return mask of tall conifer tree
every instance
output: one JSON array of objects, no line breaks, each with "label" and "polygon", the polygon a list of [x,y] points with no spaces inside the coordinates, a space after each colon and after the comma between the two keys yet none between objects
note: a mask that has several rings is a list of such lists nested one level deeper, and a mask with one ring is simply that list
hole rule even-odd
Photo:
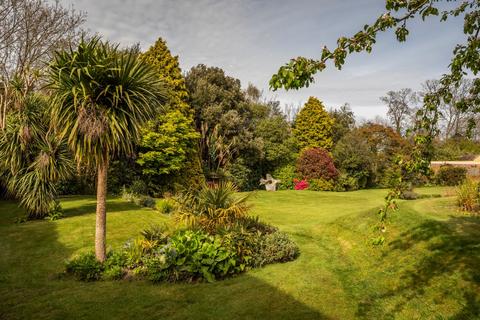
[{"label": "tall conifer tree", "polygon": [[155,180],[160,178],[162,183],[178,183],[184,185],[194,185],[200,183],[203,179],[198,151],[198,141],[199,135],[195,130],[192,108],[187,104],[188,94],[178,60],[178,56],[173,56],[168,48],[165,40],[159,38],[152,47],[142,54],[142,59],[154,67],[168,91],[167,110],[166,114],[159,113],[156,118],[148,123],[142,131],[142,137],[138,161],[144,173]]},{"label": "tall conifer tree", "polygon": [[298,141],[300,147],[303,148],[317,147],[329,150],[333,147],[333,127],[334,121],[325,109],[321,101],[314,97],[310,97],[307,102],[298,114],[295,120],[293,132]]}]

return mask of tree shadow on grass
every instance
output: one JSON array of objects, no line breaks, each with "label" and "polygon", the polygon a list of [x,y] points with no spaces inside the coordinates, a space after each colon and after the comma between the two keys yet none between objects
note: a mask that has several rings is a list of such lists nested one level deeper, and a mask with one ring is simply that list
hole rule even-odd
[{"label": "tree shadow on grass", "polygon": [[[98,292],[99,299],[94,302],[102,313],[95,315],[88,315],[93,319],[104,319],[108,315],[113,319],[131,319],[135,318],[148,319],[166,319],[170,320],[191,319],[220,320],[227,319],[231,320],[256,319],[290,319],[327,320],[332,319],[299,301],[287,293],[247,273],[234,278],[213,283],[187,284],[154,284],[134,281],[129,283],[115,283],[116,288],[108,292]],[[83,303],[88,300],[87,292],[82,292],[75,303]],[[80,309],[76,306],[72,309]]]},{"label": "tree shadow on grass", "polygon": [[[24,309],[24,304],[33,303],[41,296],[50,294],[50,286],[59,273],[63,271],[65,259],[71,255],[71,250],[58,241],[58,234],[55,222],[45,221],[30,221],[19,225],[8,220],[0,220],[1,227],[0,238],[0,298],[0,319],[26,319],[31,318],[28,310]],[[0,203],[1,207],[5,208],[6,203]]]},{"label": "tree shadow on grass", "polygon": [[[89,214],[95,214],[96,210],[96,198],[91,198],[83,199],[79,197],[77,198],[64,198],[60,199],[63,207],[64,206],[63,213],[65,218],[84,215]],[[136,205],[125,201],[118,201],[118,199],[113,198],[107,200],[107,213],[112,212],[121,212],[141,209],[142,207]],[[77,200],[81,200],[81,204],[73,206],[68,205],[69,201],[73,201]]]},{"label": "tree shadow on grass", "polygon": [[[320,320],[329,318],[276,287],[247,273],[234,278],[209,284],[205,283],[193,284],[153,284],[142,281],[103,281],[92,283],[79,282],[69,278],[58,277],[64,270],[65,260],[69,259],[75,247],[59,241],[61,229],[56,222],[42,221],[33,221],[18,225],[0,220],[1,229],[0,236],[0,306],[0,319],[170,319],[305,319]],[[0,203],[3,208],[14,208],[14,203]],[[92,209],[85,207],[79,210],[83,212]]]},{"label": "tree shadow on grass", "polygon": [[[453,292],[463,300],[457,302],[462,306],[452,315],[448,315],[448,319],[480,319],[480,218],[463,216],[465,217],[451,217],[445,221],[429,220],[420,225],[404,232],[394,241],[389,244],[390,248],[386,255],[393,254],[404,251],[414,250],[418,247],[423,247],[424,252],[416,255],[414,260],[407,266],[401,270],[398,276],[401,281],[400,286],[366,299],[358,306],[357,317],[368,318],[369,313],[375,306],[375,300],[381,299],[397,298],[392,309],[384,314],[386,319],[393,318],[403,311],[412,299],[422,299],[427,290],[434,290],[443,298],[437,301],[433,300],[433,310],[442,303],[443,299],[450,297]],[[440,283],[448,279],[448,284]]]},{"label": "tree shadow on grass", "polygon": [[[96,210],[96,199],[91,196],[69,196],[60,198],[60,203],[63,209],[64,218],[86,215],[87,214],[95,214]],[[0,227],[8,222],[13,224],[17,218],[22,218],[25,214],[25,210],[21,207],[17,201],[8,200],[0,200]],[[121,201],[114,197],[107,199],[107,212],[121,212],[144,209],[142,207],[125,201]]]}]

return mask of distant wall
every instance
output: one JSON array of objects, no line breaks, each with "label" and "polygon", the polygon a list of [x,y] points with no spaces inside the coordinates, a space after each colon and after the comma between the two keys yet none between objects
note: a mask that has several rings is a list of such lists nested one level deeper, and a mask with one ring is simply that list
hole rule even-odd
[{"label": "distant wall", "polygon": [[474,178],[480,177],[480,162],[470,161],[432,161],[431,164],[431,168],[435,173],[439,170],[441,166],[448,165],[450,165],[456,167],[461,167],[466,168],[467,172],[467,176],[472,177],[476,177]]}]

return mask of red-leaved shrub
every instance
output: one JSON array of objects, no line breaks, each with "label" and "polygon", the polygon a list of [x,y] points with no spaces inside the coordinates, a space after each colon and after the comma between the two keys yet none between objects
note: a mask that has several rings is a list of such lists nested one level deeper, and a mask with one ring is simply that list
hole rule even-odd
[{"label": "red-leaved shrub", "polygon": [[308,189],[309,185],[307,181],[305,180],[303,180],[293,179],[294,186],[294,190],[303,190]]},{"label": "red-leaved shrub", "polygon": [[329,153],[325,149],[319,148],[310,148],[304,150],[300,155],[297,161],[297,170],[301,177],[308,180],[313,179],[319,179],[330,180],[334,179],[339,175],[338,171],[335,167],[333,160]]}]

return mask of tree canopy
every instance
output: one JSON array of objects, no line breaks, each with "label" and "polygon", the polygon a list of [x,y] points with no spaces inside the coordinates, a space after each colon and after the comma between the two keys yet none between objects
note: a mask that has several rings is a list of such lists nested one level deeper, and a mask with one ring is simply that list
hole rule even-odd
[{"label": "tree canopy", "polygon": [[132,49],[120,50],[115,46],[95,37],[88,41],[82,39],[78,47],[56,53],[49,70],[49,87],[53,92],[53,101],[51,105],[51,114],[53,124],[62,137],[66,138],[67,142],[77,161],[97,169],[97,195],[95,249],[96,258],[102,262],[106,259],[106,214],[107,174],[110,158],[115,155],[132,154],[135,143],[139,141],[141,126],[152,117],[155,110],[159,110],[165,96],[161,82],[150,65],[139,59],[137,52]]},{"label": "tree canopy", "polygon": [[188,174],[181,179],[191,180],[182,182],[190,184],[195,177],[201,175],[201,169],[198,156],[198,140],[200,136],[196,131],[193,119],[193,110],[188,103],[188,93],[185,83],[185,79],[182,75],[177,56],[173,56],[168,48],[165,40],[159,38],[146,52],[141,54],[141,58],[155,69],[158,77],[166,88],[167,94],[165,107],[167,112],[157,112],[153,118],[142,128],[137,162],[142,169],[143,174],[147,176],[152,187],[158,188],[169,174],[168,181],[178,177],[180,171],[188,168]]},{"label": "tree canopy", "polygon": [[301,148],[313,147],[318,148],[329,150],[333,147],[333,126],[334,122],[333,120],[325,109],[321,101],[314,97],[310,97],[304,106],[297,115],[295,120],[293,132]]}]

